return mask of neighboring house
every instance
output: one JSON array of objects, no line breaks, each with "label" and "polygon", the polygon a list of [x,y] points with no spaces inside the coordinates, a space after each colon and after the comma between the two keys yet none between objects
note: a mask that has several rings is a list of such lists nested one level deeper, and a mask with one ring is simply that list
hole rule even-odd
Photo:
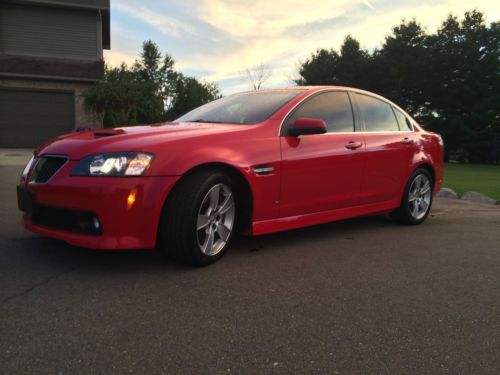
[{"label": "neighboring house", "polygon": [[32,148],[57,135],[69,132],[75,128],[89,126],[102,128],[102,123],[85,111],[81,93],[95,82],[103,78],[104,72],[103,49],[110,49],[110,0],[0,0],[0,147],[15,147]]}]

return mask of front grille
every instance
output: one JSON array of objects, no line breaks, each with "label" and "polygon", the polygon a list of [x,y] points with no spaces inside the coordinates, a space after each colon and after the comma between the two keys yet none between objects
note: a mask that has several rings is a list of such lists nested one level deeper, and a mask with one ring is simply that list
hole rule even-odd
[{"label": "front grille", "polygon": [[67,161],[67,157],[63,156],[42,156],[37,160],[32,172],[30,176],[30,183],[45,183],[50,180],[53,176]]},{"label": "front grille", "polygon": [[32,216],[32,222],[38,225],[61,230],[85,234],[96,235],[102,234],[102,227],[100,222],[96,215],[90,212],[79,211],[43,206],[37,206],[35,212]]}]

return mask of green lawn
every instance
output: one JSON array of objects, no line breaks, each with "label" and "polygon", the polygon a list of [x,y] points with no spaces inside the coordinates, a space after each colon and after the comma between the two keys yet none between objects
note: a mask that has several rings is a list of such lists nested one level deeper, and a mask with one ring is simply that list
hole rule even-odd
[{"label": "green lawn", "polygon": [[443,186],[455,190],[460,196],[467,191],[475,191],[483,194],[495,199],[500,200],[500,166],[490,165],[470,164],[448,163],[447,162]]}]

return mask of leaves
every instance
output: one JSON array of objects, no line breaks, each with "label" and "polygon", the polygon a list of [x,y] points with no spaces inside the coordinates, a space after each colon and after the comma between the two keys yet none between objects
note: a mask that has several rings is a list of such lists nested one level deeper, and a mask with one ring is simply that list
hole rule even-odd
[{"label": "leaves", "polygon": [[139,59],[130,68],[123,64],[119,67],[112,67],[106,66],[104,80],[96,84],[83,94],[85,106],[96,117],[102,120],[105,127],[114,127],[118,126],[153,123],[174,119],[186,112],[219,97],[220,93],[215,83],[208,83],[200,82],[194,78],[184,76],[174,70],[175,61],[170,55],[161,53],[158,46],[153,41],[144,41]]}]

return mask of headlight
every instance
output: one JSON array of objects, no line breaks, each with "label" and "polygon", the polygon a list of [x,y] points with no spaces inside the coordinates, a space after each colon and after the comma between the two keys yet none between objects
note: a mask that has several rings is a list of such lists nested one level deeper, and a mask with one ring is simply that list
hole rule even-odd
[{"label": "headlight", "polygon": [[139,152],[124,152],[122,153],[113,153],[93,155],[86,157],[80,161],[72,171],[71,175],[76,176],[141,176],[148,169],[153,159],[153,155]]}]

